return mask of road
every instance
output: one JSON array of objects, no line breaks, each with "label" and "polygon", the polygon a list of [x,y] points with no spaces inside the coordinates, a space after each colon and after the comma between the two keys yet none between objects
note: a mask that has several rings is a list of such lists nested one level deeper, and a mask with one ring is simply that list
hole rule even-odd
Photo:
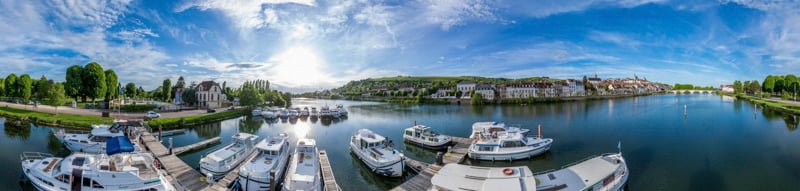
[{"label": "road", "polygon": [[[20,104],[5,102],[0,102],[0,107],[7,107],[51,113],[68,114],[76,115],[93,116],[101,116],[104,110],[100,109],[90,109],[74,108],[65,106],[57,108],[57,113],[55,107],[44,105],[40,105],[36,107],[30,105]],[[162,118],[168,118],[183,117],[200,115],[208,113],[203,109],[201,110],[188,110],[177,112],[168,112],[160,113]],[[145,114],[144,112],[112,112],[111,115],[116,118],[144,118]],[[217,110],[223,110],[222,108]]]}]

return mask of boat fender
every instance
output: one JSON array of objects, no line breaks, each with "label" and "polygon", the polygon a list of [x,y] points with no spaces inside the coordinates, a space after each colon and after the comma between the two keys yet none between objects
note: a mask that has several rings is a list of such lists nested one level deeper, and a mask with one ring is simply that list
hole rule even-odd
[{"label": "boat fender", "polygon": [[503,170],[503,174],[508,176],[514,174],[514,170],[511,168],[506,168],[504,169]]}]

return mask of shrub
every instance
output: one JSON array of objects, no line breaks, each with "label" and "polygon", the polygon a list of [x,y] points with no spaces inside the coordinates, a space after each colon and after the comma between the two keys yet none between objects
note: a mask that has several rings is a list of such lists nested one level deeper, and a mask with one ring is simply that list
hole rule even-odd
[{"label": "shrub", "polygon": [[125,105],[121,107],[121,110],[127,112],[145,112],[153,110],[157,108],[158,106],[151,104],[148,104],[144,105]]}]

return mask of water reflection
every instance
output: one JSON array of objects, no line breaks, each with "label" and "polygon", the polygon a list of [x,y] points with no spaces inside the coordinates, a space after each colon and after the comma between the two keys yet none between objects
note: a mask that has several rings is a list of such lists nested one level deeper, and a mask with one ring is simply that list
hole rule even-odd
[{"label": "water reflection", "polygon": [[788,130],[791,132],[796,130],[798,126],[798,116],[796,115],[784,115],[783,118],[784,121]]},{"label": "water reflection", "polygon": [[22,140],[26,140],[30,137],[31,129],[30,125],[31,126],[32,125],[27,122],[19,120],[7,119],[2,121],[5,127],[4,130],[5,135],[11,137],[16,137],[24,139]]},{"label": "water reflection", "polygon": [[239,120],[239,131],[242,132],[251,134],[255,134],[260,128],[264,122],[262,119],[248,116],[246,116]]},{"label": "water reflection", "polygon": [[197,136],[208,139],[220,136],[221,130],[221,123],[217,122],[213,122],[215,123],[210,123],[206,124],[198,125],[193,128],[190,128],[191,130],[196,132]]}]

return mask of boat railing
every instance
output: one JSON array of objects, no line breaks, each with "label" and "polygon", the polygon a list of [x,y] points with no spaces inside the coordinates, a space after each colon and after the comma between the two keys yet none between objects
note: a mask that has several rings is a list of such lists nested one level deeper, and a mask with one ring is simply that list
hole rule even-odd
[{"label": "boat railing", "polygon": [[53,155],[48,153],[36,152],[22,152],[24,153],[20,154],[20,161],[31,160],[37,160],[53,157]]},{"label": "boat railing", "polygon": [[584,162],[597,157],[600,156],[604,156],[610,154],[614,154],[612,153],[603,153],[605,154],[593,155],[589,156],[580,160],[561,166],[561,168],[555,169],[551,169],[534,173],[534,175],[540,175],[545,174],[556,171],[562,169],[564,169],[579,163]]}]

